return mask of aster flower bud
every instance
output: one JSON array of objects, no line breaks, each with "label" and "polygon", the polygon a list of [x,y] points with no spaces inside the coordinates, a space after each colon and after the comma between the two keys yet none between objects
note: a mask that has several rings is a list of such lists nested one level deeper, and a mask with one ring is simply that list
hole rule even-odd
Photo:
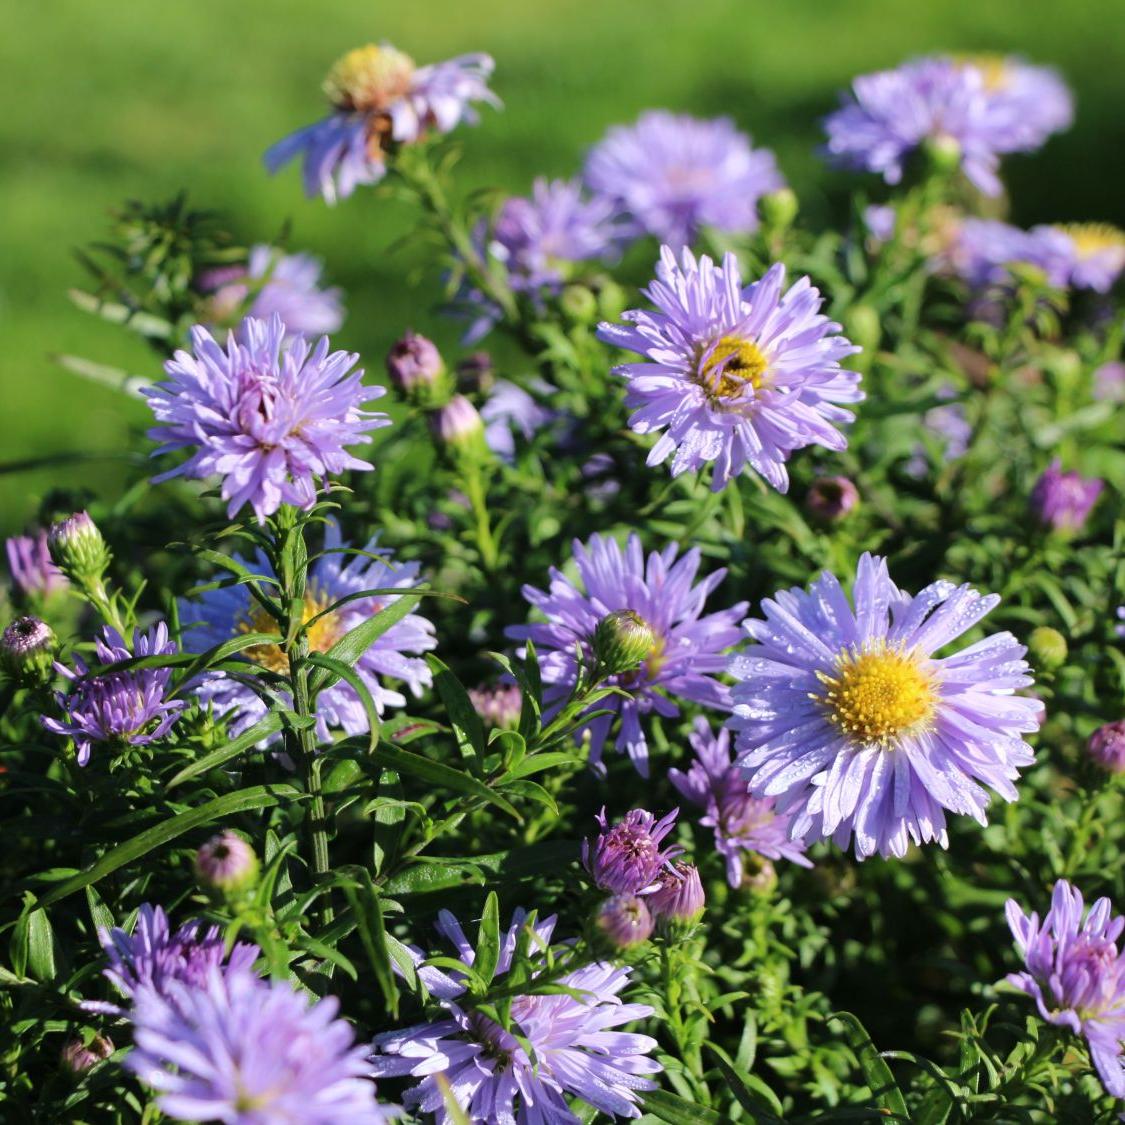
[{"label": "aster flower bud", "polygon": [[1028,643],[1029,652],[1035,665],[1041,669],[1053,670],[1062,666],[1066,661],[1068,654],[1068,646],[1065,637],[1056,629],[1044,625],[1034,629],[1030,635]]},{"label": "aster flower bud", "polygon": [[1088,753],[1093,761],[1108,772],[1114,774],[1125,773],[1125,718],[1101,726],[1091,736],[1088,743]]},{"label": "aster flower bud", "polygon": [[672,829],[679,810],[674,810],[658,821],[651,813],[641,809],[633,809],[617,825],[609,826],[603,809],[596,819],[601,831],[593,841],[588,840],[583,843],[583,862],[597,888],[618,895],[635,895],[649,889],[658,875],[662,866],[682,850],[676,845],[661,850],[660,843]]},{"label": "aster flower bud", "polygon": [[456,394],[442,407],[430,414],[431,430],[438,445],[455,456],[472,456],[485,459],[490,455],[485,439],[484,422],[476,408],[464,395]]},{"label": "aster flower bud", "polygon": [[858,490],[852,481],[845,477],[820,477],[813,481],[806,496],[806,508],[810,516],[819,523],[830,524],[840,521],[858,506],[860,498]]},{"label": "aster flower bud", "polygon": [[649,910],[658,921],[674,923],[693,923],[702,915],[705,902],[705,896],[698,870],[694,864],[676,862],[662,871],[658,877],[656,889],[648,897]]},{"label": "aster flower bud", "polygon": [[627,292],[622,286],[612,279],[607,277],[601,280],[597,289],[598,309],[601,319],[610,321],[619,319],[623,311],[627,308],[629,299]]},{"label": "aster flower bud", "polygon": [[1093,478],[1085,478],[1075,471],[1062,472],[1060,460],[1055,459],[1039,479],[1030,495],[1032,511],[1043,525],[1055,531],[1073,533],[1081,530],[1104,487],[1103,481]]},{"label": "aster flower bud", "polygon": [[654,924],[652,916],[643,899],[634,895],[615,895],[606,900],[598,910],[595,921],[597,928],[615,949],[623,950],[645,942],[651,935]]},{"label": "aster flower bud", "polygon": [[48,533],[48,545],[52,561],[67,577],[81,585],[95,585],[101,583],[111,558],[110,551],[99,529],[86,511],[80,511],[52,525]]},{"label": "aster flower bud", "polygon": [[238,893],[253,885],[257,878],[259,867],[258,858],[250,844],[240,836],[229,830],[215,835],[198,849],[194,863],[196,877],[202,887],[219,892],[223,895]]},{"label": "aster flower bud", "polygon": [[778,884],[778,878],[775,866],[770,859],[756,855],[747,855],[743,861],[743,881],[742,886],[756,894],[767,895],[771,894]]},{"label": "aster flower bud", "polygon": [[787,228],[792,224],[799,210],[799,202],[796,194],[790,187],[782,187],[763,196],[759,205],[763,221],[767,226],[779,230]]},{"label": "aster flower bud", "polygon": [[574,322],[582,324],[591,324],[598,319],[598,304],[597,299],[591,290],[586,286],[577,284],[570,284],[563,289],[560,299],[560,306],[564,314]]},{"label": "aster flower bud", "polygon": [[522,697],[519,688],[513,684],[490,685],[469,690],[468,694],[475,709],[485,723],[494,728],[504,730],[515,730],[519,724],[522,708]]},{"label": "aster flower bud", "polygon": [[489,391],[495,380],[494,366],[490,353],[483,350],[472,353],[460,360],[457,366],[457,372],[460,381],[471,390],[482,393]]},{"label": "aster flower bud", "polygon": [[597,625],[593,640],[594,653],[600,668],[607,674],[619,674],[632,670],[650,654],[655,643],[655,635],[651,627],[633,610],[618,610],[603,616]]},{"label": "aster flower bud", "polygon": [[962,154],[962,146],[957,139],[947,134],[939,134],[926,138],[923,144],[923,151],[932,170],[939,173],[947,174],[956,170],[960,165]]},{"label": "aster flower bud", "polygon": [[116,1047],[109,1037],[98,1034],[88,1043],[79,1037],[73,1037],[65,1043],[60,1054],[60,1066],[77,1077],[112,1055]]},{"label": "aster flower bud", "polygon": [[882,323],[878,312],[868,304],[857,304],[850,307],[844,314],[842,318],[847,335],[863,352],[869,355],[878,347],[882,334]]},{"label": "aster flower bud", "polygon": [[0,639],[0,661],[13,678],[23,683],[39,683],[46,679],[51,669],[57,648],[57,640],[51,628],[40,619],[28,615],[16,619],[6,627]]},{"label": "aster flower bud", "polygon": [[396,387],[409,402],[422,406],[434,406],[446,401],[450,392],[449,380],[442,356],[434,343],[423,335],[407,330],[403,336],[393,344],[387,356],[386,363],[388,374]]}]

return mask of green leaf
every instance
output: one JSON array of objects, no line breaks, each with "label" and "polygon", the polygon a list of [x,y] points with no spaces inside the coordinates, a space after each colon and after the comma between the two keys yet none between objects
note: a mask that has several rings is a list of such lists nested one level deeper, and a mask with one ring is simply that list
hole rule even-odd
[{"label": "green leaf", "polygon": [[434,685],[443,703],[452,726],[463,758],[478,772],[486,749],[486,741],[483,723],[464,687],[445,663],[432,654],[427,654],[426,660],[434,674]]},{"label": "green leaf", "polygon": [[[763,1080],[749,1072],[739,1069],[726,1051],[715,1042],[707,1042],[706,1046],[712,1051],[724,1080],[735,1099],[757,1125],[784,1125],[782,1114],[783,1108],[775,1093]],[[763,1099],[770,1104],[764,1107]]]},{"label": "green leaf", "polygon": [[837,1022],[843,1026],[846,1039],[856,1055],[875,1100],[882,1109],[908,1122],[909,1117],[905,1099],[886,1062],[876,1049],[868,1033],[861,1022],[854,1014],[845,1011],[835,1013],[828,1017],[829,1022]]},{"label": "green leaf", "polygon": [[229,743],[213,751],[184,767],[171,778],[165,787],[170,790],[190,779],[206,773],[213,769],[223,765],[282,728],[282,719],[276,712],[269,712],[262,719]]},{"label": "green leaf", "polygon": [[[416,607],[425,589],[420,587],[403,593],[373,616],[364,620],[349,631],[324,654],[328,658],[350,667],[354,665],[362,654],[380,637],[406,616]],[[314,695],[335,683],[338,678],[326,668],[320,668],[310,681],[310,692]]]},{"label": "green leaf", "polygon": [[339,661],[322,654],[310,654],[307,659],[309,663],[328,672],[336,678],[345,681],[355,693],[364,709],[368,724],[368,732],[367,753],[373,753],[379,741],[381,722],[379,714],[369,689],[360,676],[350,667]]},{"label": "green leaf", "polygon": [[643,1108],[668,1125],[727,1125],[722,1116],[713,1110],[662,1090],[655,1090],[642,1093]]},{"label": "green leaf", "polygon": [[357,924],[361,940],[375,976],[392,1016],[398,1018],[399,994],[389,954],[382,906],[379,896],[366,870],[360,868],[360,884],[358,888],[345,885],[343,889],[350,905]]},{"label": "green leaf", "polygon": [[176,815],[144,831],[110,850],[88,869],[56,886],[41,899],[40,905],[45,907],[101,879],[174,839],[198,827],[241,812],[273,806],[287,799],[297,799],[302,794],[290,784],[252,787],[216,798],[199,807]]},{"label": "green leaf", "polygon": [[487,896],[480,923],[473,967],[480,975],[486,984],[491,983],[499,961],[501,945],[498,897],[493,890]]},{"label": "green leaf", "polygon": [[389,743],[383,743],[376,754],[380,765],[395,770],[451,792],[477,797],[497,806],[522,824],[522,817],[510,803],[479,780],[472,776]]},{"label": "green leaf", "polygon": [[474,864],[443,864],[424,862],[416,862],[390,877],[383,886],[384,894],[397,897],[413,894],[428,893],[456,887],[464,887],[483,884],[484,876]]}]

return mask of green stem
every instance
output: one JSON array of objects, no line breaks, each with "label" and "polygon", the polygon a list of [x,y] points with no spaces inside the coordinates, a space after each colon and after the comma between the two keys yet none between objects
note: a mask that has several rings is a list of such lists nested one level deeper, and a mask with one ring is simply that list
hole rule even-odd
[{"label": "green stem", "polygon": [[480,466],[474,463],[467,467],[464,473],[463,482],[475,520],[476,542],[485,570],[491,572],[495,571],[498,561],[498,547],[492,530]]}]

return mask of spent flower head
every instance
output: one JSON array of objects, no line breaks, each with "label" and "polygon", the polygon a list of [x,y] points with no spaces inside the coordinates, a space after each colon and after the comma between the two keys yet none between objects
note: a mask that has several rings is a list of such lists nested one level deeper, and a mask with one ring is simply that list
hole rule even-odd
[{"label": "spent flower head", "polygon": [[662,848],[661,843],[672,830],[679,810],[675,809],[658,820],[654,815],[642,809],[631,810],[622,820],[610,826],[603,809],[596,817],[600,832],[595,838],[584,840],[582,851],[583,863],[597,888],[618,895],[639,895],[651,889],[659,873],[682,849],[677,844]]}]

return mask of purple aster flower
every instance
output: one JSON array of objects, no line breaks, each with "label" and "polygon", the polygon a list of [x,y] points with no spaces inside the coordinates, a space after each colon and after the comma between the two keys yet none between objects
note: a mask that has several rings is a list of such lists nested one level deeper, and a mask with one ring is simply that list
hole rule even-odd
[{"label": "purple aster flower", "polygon": [[[56,701],[64,717],[60,720],[43,716],[41,723],[47,731],[74,739],[79,766],[88,764],[93,744],[98,742],[123,743],[135,746],[146,745],[164,736],[176,722],[187,703],[167,698],[171,669],[167,667],[148,667],[92,674],[80,657],[74,657],[74,671],[56,662],[56,670],[69,681],[68,688],[56,694]],[[169,655],[178,652],[175,643],[170,640],[166,624],[161,622],[145,634],[135,630],[130,644],[116,631],[107,625],[95,642],[97,660],[104,666],[138,657]]]},{"label": "purple aster flower", "polygon": [[34,535],[8,538],[5,544],[7,559],[13,585],[24,597],[46,597],[67,587],[67,579],[52,561],[48,546],[48,535],[46,529],[38,529]]},{"label": "purple aster flower", "polygon": [[807,842],[829,837],[845,848],[854,834],[856,857],[904,855],[909,841],[947,843],[945,811],[969,815],[984,825],[989,797],[980,781],[1011,802],[1017,796],[1013,781],[1035,756],[1022,736],[1039,728],[1044,710],[1040,701],[1015,694],[1032,684],[1022,647],[1010,633],[993,634],[950,656],[933,656],[981,620],[1000,598],[940,580],[913,596],[898,589],[889,577],[885,560],[865,553],[860,560],[851,605],[836,578],[825,571],[808,590],[790,589],[762,602],[765,620],[748,620],[744,627],[757,643],[733,660],[736,744],[753,796],[776,798],[778,811],[791,816],[790,837]]},{"label": "purple aster flower", "polygon": [[1065,82],[1054,69],[1030,64],[1017,57],[985,54],[960,58],[956,60],[962,67],[974,70],[980,75],[994,118],[1009,133],[1008,150],[1032,151],[1040,147],[1051,134],[1069,128],[1073,121],[1074,111],[1073,98]]},{"label": "purple aster flower", "polygon": [[1106,1090],[1115,1097],[1125,1098],[1125,1068],[1122,1064],[1122,1042],[1125,1038],[1125,957],[1116,944],[1125,926],[1125,919],[1113,915],[1109,898],[1100,898],[1083,915],[1083,895],[1068,882],[1060,879],[1053,888],[1051,909],[1041,923],[1037,912],[1028,917],[1013,899],[1006,902],[1006,917],[1019,953],[1024,958],[1026,970],[1008,975],[1007,982],[1034,999],[1043,1020],[1086,1038],[1092,1062]]},{"label": "purple aster flower", "polygon": [[592,191],[618,205],[643,233],[650,234],[677,249],[694,241],[703,226],[737,234],[754,231],[759,224],[758,201],[763,195],[786,186],[770,150],[752,148],[750,140],[728,117],[706,120],[664,111],[647,111],[631,126],[614,126],[590,152],[583,175]]},{"label": "purple aster flower", "polygon": [[398,1108],[378,1105],[366,1048],[354,1045],[353,1027],[337,1017],[338,1001],[332,996],[314,1002],[287,981],[265,981],[246,969],[223,973],[213,970],[192,986],[172,985],[167,996],[145,991],[138,996],[133,1014],[135,1047],[123,1064],[159,1094],[157,1104],[168,1117],[189,1121],[219,1121],[233,1125],[339,1125],[380,1125],[398,1116]]},{"label": "purple aster flower", "polygon": [[690,923],[696,921],[702,913],[705,905],[705,895],[698,869],[693,864],[677,861],[664,868],[657,877],[656,884],[646,901],[652,915],[658,922]]},{"label": "purple aster flower", "polygon": [[716,849],[726,862],[728,883],[736,889],[744,883],[743,856],[748,853],[772,860],[785,859],[809,868],[813,865],[804,855],[804,843],[790,838],[790,816],[777,811],[774,799],[751,797],[744,772],[732,761],[729,730],[723,728],[715,735],[706,719],[698,717],[688,738],[697,758],[686,773],[676,769],[669,770],[669,779],[681,795],[706,811],[699,824],[713,829]]},{"label": "purple aster flower", "polygon": [[[479,412],[485,423],[485,439],[490,449],[505,462],[512,463],[515,455],[515,438],[518,434],[527,442],[538,431],[556,419],[557,413],[542,405],[524,389],[506,380],[497,380]],[[549,395],[555,390],[541,379],[533,382],[534,390],[543,395]]]},{"label": "purple aster flower", "polygon": [[[950,464],[964,456],[972,441],[973,429],[966,415],[965,409],[960,400],[931,408],[922,415],[923,429],[939,445],[941,459],[944,464]],[[904,470],[908,475],[920,479],[927,475],[929,464],[926,445],[920,444],[915,447],[911,457],[904,466]],[[944,383],[935,392],[937,398],[951,399],[956,397],[957,391],[950,383]]]},{"label": "purple aster flower", "polygon": [[[259,244],[251,248],[246,266],[207,271],[197,282],[198,289],[209,296],[208,315],[221,324],[246,314],[266,321],[276,314],[280,316],[291,335],[316,336],[337,331],[343,322],[342,291],[337,288],[320,288],[323,263],[311,255],[301,253],[287,255],[268,245]],[[248,309],[243,308],[253,288],[256,292]]]},{"label": "purple aster flower", "polygon": [[1107,223],[1070,223],[1032,228],[1030,234],[1038,240],[1043,255],[1047,257],[1053,284],[1078,289],[1090,289],[1100,293],[1109,292],[1125,269],[1125,232]]},{"label": "purple aster flower", "polygon": [[1044,472],[1034,486],[1031,496],[1031,508],[1041,523],[1055,530],[1077,532],[1083,528],[1092,509],[1104,488],[1104,482],[1095,478],[1086,478],[1075,471],[1062,472],[1060,460],[1056,458]]},{"label": "purple aster flower", "polygon": [[1125,363],[1117,361],[1112,361],[1101,365],[1093,372],[1093,396],[1096,400],[1117,403],[1125,402]]},{"label": "purple aster flower", "polygon": [[[336,524],[327,524],[324,550],[309,571],[302,620],[313,623],[306,633],[311,652],[326,652],[351,630],[397,599],[393,595],[359,598],[325,613],[336,601],[369,589],[411,589],[418,584],[419,564],[393,562],[389,551],[378,549],[376,540],[370,540],[363,552],[348,559]],[[359,658],[353,668],[367,688],[379,714],[387,707],[405,707],[406,697],[386,684],[387,679],[402,680],[416,697],[431,683],[431,673],[425,660],[415,655],[436,647],[433,623],[412,612],[380,636]],[[244,584],[237,584],[206,591],[196,603],[181,603],[179,613],[186,648],[199,653],[247,632],[280,634],[276,621],[256,602]],[[230,733],[237,735],[261,719],[269,709],[263,699],[243,683],[223,673],[209,673],[196,688],[196,694],[228,719]],[[318,695],[317,726],[319,741],[328,742],[330,730],[338,729],[352,735],[368,732],[368,714],[352,687],[341,680]],[[288,673],[288,659],[279,645],[262,645],[243,650],[239,656],[279,676]],[[273,575],[268,561],[261,555],[252,562],[240,560],[256,574]]]},{"label": "purple aster flower", "polygon": [[962,171],[977,188],[988,195],[998,195],[1002,187],[996,173],[1000,154],[1025,148],[1027,139],[1011,127],[1011,110],[989,96],[981,70],[940,57],[912,61],[895,68],[855,78],[850,92],[841,97],[841,106],[825,120],[828,156],[839,166],[881,174],[888,184],[899,184],[908,158],[926,144],[956,148]]},{"label": "purple aster flower", "polygon": [[1087,746],[1089,757],[1102,768],[1108,772],[1116,774],[1125,773],[1125,719],[1101,725],[1090,737]]},{"label": "purple aster flower", "polygon": [[429,133],[447,134],[463,122],[474,123],[478,120],[472,102],[500,103],[486,85],[495,64],[487,54],[469,54],[418,69],[409,56],[386,43],[348,51],[333,67],[323,85],[334,111],[327,117],[292,134],[270,148],[263,159],[272,173],[299,156],[303,157],[303,190],[310,199],[320,195],[329,203],[349,196],[358,185],[377,183],[387,174],[388,158],[402,146],[417,144]]},{"label": "purple aster flower", "polygon": [[361,404],[384,395],[385,389],[361,384],[362,370],[353,370],[357,355],[330,351],[327,336],[313,348],[302,338],[288,337],[281,317],[274,314],[268,322],[248,317],[230,337],[225,351],[201,325],[191,329],[193,352],[178,351],[164,366],[169,379],[143,391],[159,424],[148,435],[162,443],[153,455],[181,449],[195,449],[187,462],[153,479],[222,477],[222,493],[231,519],[248,502],[260,523],[285,503],[308,509],[315,501],[317,481],[348,469],[369,470],[373,466],[346,453],[345,446],[371,441],[366,432],[391,423],[384,414],[360,410]]},{"label": "purple aster flower", "polygon": [[601,324],[598,334],[603,341],[644,356],[644,362],[623,364],[613,370],[628,380],[626,406],[634,410],[629,426],[640,434],[664,431],[648,455],[648,465],[660,464],[673,454],[672,476],[713,463],[712,489],[719,491],[748,464],[782,492],[789,487],[785,462],[793,451],[814,443],[836,451],[846,448],[846,441],[834,424],[852,421],[851,413],[834,404],[861,402],[860,375],[840,368],[840,359],[861,350],[837,333],[841,327],[820,314],[821,296],[804,276],[784,292],[785,268],[777,263],[758,281],[743,288],[736,259],[729,253],[720,268],[704,255],[698,261],[685,249],[681,265],[666,245],[656,270],[657,279],[644,291],[658,311],[630,310],[623,314],[628,326]]},{"label": "purple aster flower", "polygon": [[[511,1002],[512,1032],[481,1013],[456,1002],[466,992],[463,976],[421,967],[418,975],[446,1011],[443,1019],[376,1036],[373,1064],[376,1077],[416,1076],[422,1080],[408,1090],[403,1100],[408,1109],[434,1115],[439,1125],[451,1125],[453,1119],[445,1107],[443,1090],[447,1089],[473,1125],[509,1122],[526,1125],[577,1125],[580,1119],[570,1110],[565,1097],[576,1096],[609,1116],[640,1117],[637,1092],[656,1088],[649,1076],[663,1069],[660,1064],[647,1056],[658,1046],[651,1037],[613,1029],[654,1014],[649,1005],[623,1003],[618,995],[629,981],[630,970],[599,961],[568,973],[558,982],[578,994],[518,995]],[[454,915],[442,910],[437,927],[466,965],[473,964],[474,950]],[[509,971],[519,935],[528,923],[526,914],[518,909],[504,938],[495,976],[498,980]],[[556,919],[552,917],[535,924],[529,955],[535,962],[545,962]],[[411,950],[418,965],[423,961],[422,951]]]},{"label": "purple aster flower", "polygon": [[498,729],[514,730],[518,728],[522,710],[522,696],[517,684],[499,684],[470,689],[468,694],[474,708],[487,725]]},{"label": "purple aster flower", "polygon": [[[199,920],[188,921],[173,933],[163,908],[144,904],[140,909],[132,935],[120,928],[100,929],[97,935],[109,961],[103,975],[128,999],[133,1002],[144,992],[168,998],[177,982],[196,988],[201,987],[212,970],[227,972],[249,970],[259,955],[258,946],[237,942],[227,955],[225,941],[218,926],[204,927]],[[82,1005],[85,1010],[121,1016],[130,1014],[117,1005],[89,1000]]]},{"label": "purple aster flower", "polygon": [[594,534],[586,546],[575,540],[573,548],[580,586],[552,567],[548,593],[525,585],[523,596],[547,618],[546,622],[508,628],[509,637],[532,641],[539,657],[546,701],[554,714],[568,697],[579,676],[577,649],[589,663],[592,659],[592,642],[598,623],[608,614],[622,609],[637,614],[652,630],[656,639],[651,652],[637,669],[607,679],[629,693],[629,698],[610,696],[599,701],[594,709],[605,712],[589,722],[591,763],[600,762],[604,745],[617,717],[621,718],[615,745],[630,756],[642,776],[648,776],[648,748],[640,717],[653,711],[667,718],[680,714],[675,698],[725,710],[730,706],[729,690],[714,677],[727,664],[723,653],[740,638],[737,622],[745,609],[745,603],[711,614],[703,615],[706,599],[727,574],[722,568],[695,584],[702,554],[694,548],[678,559],[679,545],[673,544],[644,558],[639,537],[631,534],[624,550],[613,540]]},{"label": "purple aster flower", "polygon": [[614,894],[635,895],[649,891],[661,869],[684,850],[677,845],[660,848],[662,841],[673,829],[679,810],[675,809],[658,820],[644,809],[633,809],[620,821],[610,827],[603,809],[598,815],[599,835],[592,841],[584,840],[582,851],[583,863],[597,888]]},{"label": "purple aster flower", "polygon": [[947,255],[950,268],[975,288],[997,285],[1010,285],[1012,281],[1011,267],[1015,265],[1029,265],[1044,271],[1053,284],[1064,283],[1058,265],[1059,251],[1053,239],[1046,239],[1035,231],[1027,231],[1000,221],[965,217],[959,224],[956,238]]}]

